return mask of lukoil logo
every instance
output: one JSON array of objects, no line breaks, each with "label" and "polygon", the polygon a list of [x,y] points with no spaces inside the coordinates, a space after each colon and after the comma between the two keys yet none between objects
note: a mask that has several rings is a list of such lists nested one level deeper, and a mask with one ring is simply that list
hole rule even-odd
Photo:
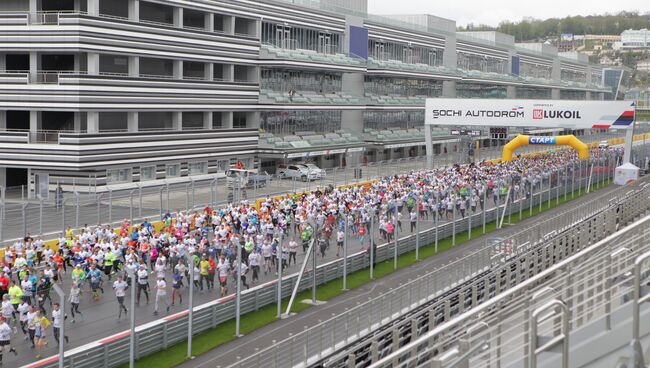
[{"label": "lukoil logo", "polygon": [[529,144],[533,145],[537,144],[542,145],[551,145],[556,143],[556,137],[538,137],[533,136],[529,137]]},{"label": "lukoil logo", "polygon": [[543,119],[543,110],[541,109],[533,109],[533,119]]}]

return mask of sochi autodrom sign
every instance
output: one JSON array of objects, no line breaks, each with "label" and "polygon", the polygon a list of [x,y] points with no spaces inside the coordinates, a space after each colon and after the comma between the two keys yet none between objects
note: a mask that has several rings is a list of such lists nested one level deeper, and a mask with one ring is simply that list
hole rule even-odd
[{"label": "sochi autodrom sign", "polygon": [[425,115],[425,123],[431,125],[448,125],[524,127],[585,129],[590,128],[608,129],[606,128],[625,129],[631,127],[635,116],[635,101],[583,101],[549,100],[456,99],[438,98],[431,98],[426,100]]}]

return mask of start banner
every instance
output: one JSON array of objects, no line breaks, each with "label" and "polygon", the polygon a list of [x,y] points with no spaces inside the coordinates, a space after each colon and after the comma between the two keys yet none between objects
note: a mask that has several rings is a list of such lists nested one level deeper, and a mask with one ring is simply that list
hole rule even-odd
[{"label": "start banner", "polygon": [[579,101],[557,100],[512,100],[490,99],[461,99],[431,98],[426,100],[425,115],[425,123],[429,125],[448,125],[526,127],[584,129],[588,128],[601,129],[613,128],[618,129],[624,129],[632,127],[635,115],[635,101]]}]

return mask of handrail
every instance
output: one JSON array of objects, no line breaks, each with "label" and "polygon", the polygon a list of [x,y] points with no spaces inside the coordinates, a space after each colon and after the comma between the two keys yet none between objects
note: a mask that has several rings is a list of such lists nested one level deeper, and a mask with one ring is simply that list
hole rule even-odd
[{"label": "handrail", "polygon": [[497,295],[488,301],[441,324],[402,347],[396,350],[385,357],[374,363],[370,366],[375,368],[380,367],[393,361],[413,347],[426,342],[454,326],[466,321],[483,312],[497,307],[504,302],[557,272],[562,270],[571,264],[608,245],[609,242],[618,239],[623,235],[637,228],[635,227],[643,224],[650,223],[650,214],[637,221],[634,226],[628,226],[610,235],[590,246],[553,265],[523,282]]}]

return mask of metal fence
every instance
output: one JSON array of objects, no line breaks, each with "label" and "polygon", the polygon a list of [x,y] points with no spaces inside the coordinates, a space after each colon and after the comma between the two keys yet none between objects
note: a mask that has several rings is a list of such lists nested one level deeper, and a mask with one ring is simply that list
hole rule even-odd
[{"label": "metal fence", "polygon": [[[128,360],[129,330],[96,342],[67,351],[65,355],[65,365],[77,367],[116,366]],[[143,325],[136,328],[136,359],[166,348],[187,338],[187,312],[183,312]],[[197,333],[213,328],[221,323],[234,318],[235,310],[234,294],[194,308],[193,331]],[[243,292],[241,298],[241,313],[247,313],[276,302],[277,290],[276,281],[272,281]],[[422,244],[433,244],[436,238],[442,239],[451,236],[454,229],[458,233],[466,231],[469,225],[469,217],[422,232],[417,239]],[[322,284],[342,276],[342,259],[320,265],[316,270],[317,284]],[[452,283],[464,279],[484,268],[484,264],[467,258],[444,282]],[[352,272],[369,267],[369,256],[365,251],[349,255],[347,269]],[[548,201],[547,190],[542,188],[529,199],[518,201],[523,206],[535,206]],[[377,263],[393,257],[395,242],[377,246],[376,257]],[[416,236],[399,238],[397,249],[399,254],[412,251],[416,246]],[[283,278],[282,293],[283,297],[289,296],[297,278],[297,273]],[[311,286],[311,270],[308,270],[298,289],[305,290]],[[559,224],[555,223],[529,235],[531,239],[542,234],[549,229],[557,228]],[[495,208],[484,212],[488,222],[497,219]],[[593,204],[590,213],[605,205],[602,199]],[[575,184],[583,188],[588,185],[588,179],[585,177]],[[568,221],[563,222],[565,225],[575,223],[583,218],[577,216]],[[564,190],[554,187],[554,194],[557,198]],[[55,361],[46,361],[42,366],[48,367],[56,365]],[[474,214],[474,224],[480,224],[479,214]],[[516,213],[514,204],[509,206],[511,213]],[[437,286],[442,286],[442,280]]]},{"label": "metal fence", "polygon": [[[649,315],[650,309],[641,306],[649,300],[646,284],[650,271],[648,259],[650,259],[650,215],[646,217],[596,243],[588,244],[573,255],[558,255],[558,244],[547,245],[540,252],[525,260],[524,266],[543,270],[522,283],[498,295],[489,301],[442,323],[433,322],[430,328],[414,331],[407,341],[394,347],[390,353],[375,361],[370,367],[494,367],[579,367],[596,363],[600,366],[627,366],[640,367],[645,353],[639,343],[641,337],[650,334],[650,325],[640,322]],[[647,205],[647,188],[639,198],[644,205],[629,200],[618,205],[621,214]],[[544,258],[550,254],[564,259],[549,267]],[[611,227],[611,223],[605,219],[593,224]],[[435,319],[437,314],[431,313],[427,318]]]}]

